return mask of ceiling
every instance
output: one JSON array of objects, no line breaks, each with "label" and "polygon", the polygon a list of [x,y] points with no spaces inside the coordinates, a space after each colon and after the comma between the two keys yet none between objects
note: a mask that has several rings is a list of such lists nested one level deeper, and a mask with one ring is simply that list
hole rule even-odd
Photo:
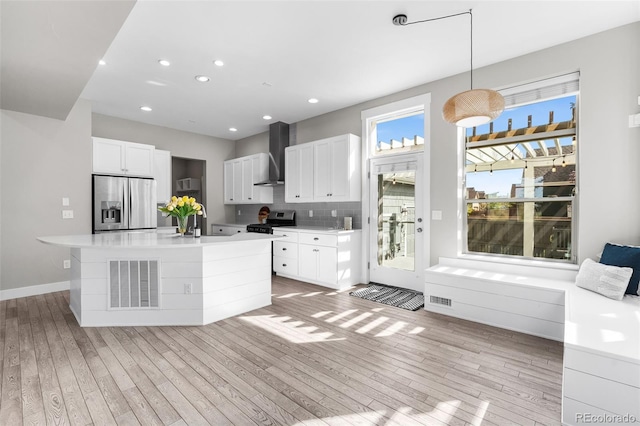
[{"label": "ceiling", "polygon": [[[394,26],[391,21],[396,14],[405,13],[413,21],[473,10],[474,28],[474,67],[480,67],[640,20],[640,1],[377,1],[166,1],[138,0],[103,57],[107,64],[96,68],[80,96],[92,102],[93,112],[222,138],[235,140],[266,131],[272,121],[292,123],[469,70],[469,15],[404,27]],[[91,22],[92,33],[113,22]],[[196,81],[195,75],[206,75],[211,79],[207,84]],[[170,60],[170,67],[159,66],[158,59]],[[15,42],[5,40],[3,27],[2,49]],[[221,68],[212,63],[217,58],[225,62]],[[152,107],[152,112],[140,111],[142,105]],[[307,102],[311,97],[320,100],[315,105]],[[73,52],[74,45],[70,42],[68,52]],[[273,119],[263,120],[267,113]]]},{"label": "ceiling", "polygon": [[0,75],[0,108],[64,120],[75,103],[94,72],[98,61],[104,54],[135,4],[135,0],[113,2],[105,1],[13,1],[1,0],[0,5],[1,70]]}]

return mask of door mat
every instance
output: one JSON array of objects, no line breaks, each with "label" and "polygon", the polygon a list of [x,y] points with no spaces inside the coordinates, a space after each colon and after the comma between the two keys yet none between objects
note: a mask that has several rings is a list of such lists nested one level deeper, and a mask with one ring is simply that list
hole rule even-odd
[{"label": "door mat", "polygon": [[423,293],[402,288],[383,285],[381,284],[371,283],[366,287],[348,293],[352,296],[397,307],[408,310],[415,311],[424,306],[424,297]]}]

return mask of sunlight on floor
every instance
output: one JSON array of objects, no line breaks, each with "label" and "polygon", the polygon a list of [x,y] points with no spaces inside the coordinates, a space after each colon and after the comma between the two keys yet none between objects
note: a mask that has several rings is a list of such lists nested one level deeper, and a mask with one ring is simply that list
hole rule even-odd
[{"label": "sunlight on floor", "polygon": [[[432,411],[424,412],[418,411],[411,407],[403,406],[389,410],[374,410],[357,413],[352,413],[317,419],[309,419],[293,424],[299,426],[334,424],[365,424],[380,425],[391,424],[395,425],[412,424],[460,424],[465,423],[459,418],[454,418],[462,402],[458,400],[450,400],[437,403],[436,407]],[[481,401],[477,411],[473,416],[472,425],[477,426],[481,425],[489,403],[485,401]],[[465,413],[462,418],[470,417],[471,413]]]},{"label": "sunlight on floor", "polygon": [[295,343],[309,343],[326,341],[347,340],[344,338],[331,338],[335,333],[327,332],[315,332],[319,329],[315,326],[301,327],[306,323],[302,321],[291,321],[289,316],[280,317],[273,315],[260,315],[256,316],[242,316],[241,319],[290,342]]}]

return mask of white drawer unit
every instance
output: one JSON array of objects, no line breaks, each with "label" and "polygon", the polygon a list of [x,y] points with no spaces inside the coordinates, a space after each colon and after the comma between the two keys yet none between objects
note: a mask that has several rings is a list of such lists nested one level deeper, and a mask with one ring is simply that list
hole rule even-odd
[{"label": "white drawer unit", "polygon": [[211,235],[218,235],[227,236],[232,235],[238,233],[242,233],[246,232],[246,225],[224,224],[211,224]]},{"label": "white drawer unit", "polygon": [[280,229],[276,230],[274,228],[273,235],[284,237],[276,241],[290,242],[297,243],[298,241],[298,231]]},{"label": "white drawer unit", "polygon": [[299,244],[307,244],[323,246],[337,247],[338,241],[338,236],[329,234],[301,233],[299,235]]},{"label": "white drawer unit", "polygon": [[298,259],[298,246],[296,243],[292,242],[278,241],[274,241],[273,248],[273,255],[285,258]]},{"label": "white drawer unit", "polygon": [[[312,283],[335,289],[343,289],[361,282],[360,261],[360,242],[361,230],[343,231],[334,230],[330,231],[315,232],[301,228],[294,231],[290,229],[282,229],[274,230],[274,235],[285,237],[274,242],[273,249],[273,269],[279,275]],[[339,263],[339,259],[347,260]]]}]

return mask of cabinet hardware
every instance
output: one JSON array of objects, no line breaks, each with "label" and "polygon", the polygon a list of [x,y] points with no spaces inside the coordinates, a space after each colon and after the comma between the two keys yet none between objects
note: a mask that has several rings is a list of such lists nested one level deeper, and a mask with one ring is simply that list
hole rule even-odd
[{"label": "cabinet hardware", "polygon": [[418,228],[415,230],[419,233],[423,232],[422,231],[422,228]]},{"label": "cabinet hardware", "polygon": [[286,251],[288,249],[286,248],[282,248],[283,251]]},{"label": "cabinet hardware", "polygon": [[417,218],[417,220],[419,223],[422,222],[422,218]]},{"label": "cabinet hardware", "polygon": [[250,200],[253,198],[249,197],[247,198]]},{"label": "cabinet hardware", "polygon": [[314,237],[314,241],[318,241],[320,239],[318,237]]},{"label": "cabinet hardware", "polygon": [[286,264],[282,264],[283,267],[286,267],[288,265]]}]

